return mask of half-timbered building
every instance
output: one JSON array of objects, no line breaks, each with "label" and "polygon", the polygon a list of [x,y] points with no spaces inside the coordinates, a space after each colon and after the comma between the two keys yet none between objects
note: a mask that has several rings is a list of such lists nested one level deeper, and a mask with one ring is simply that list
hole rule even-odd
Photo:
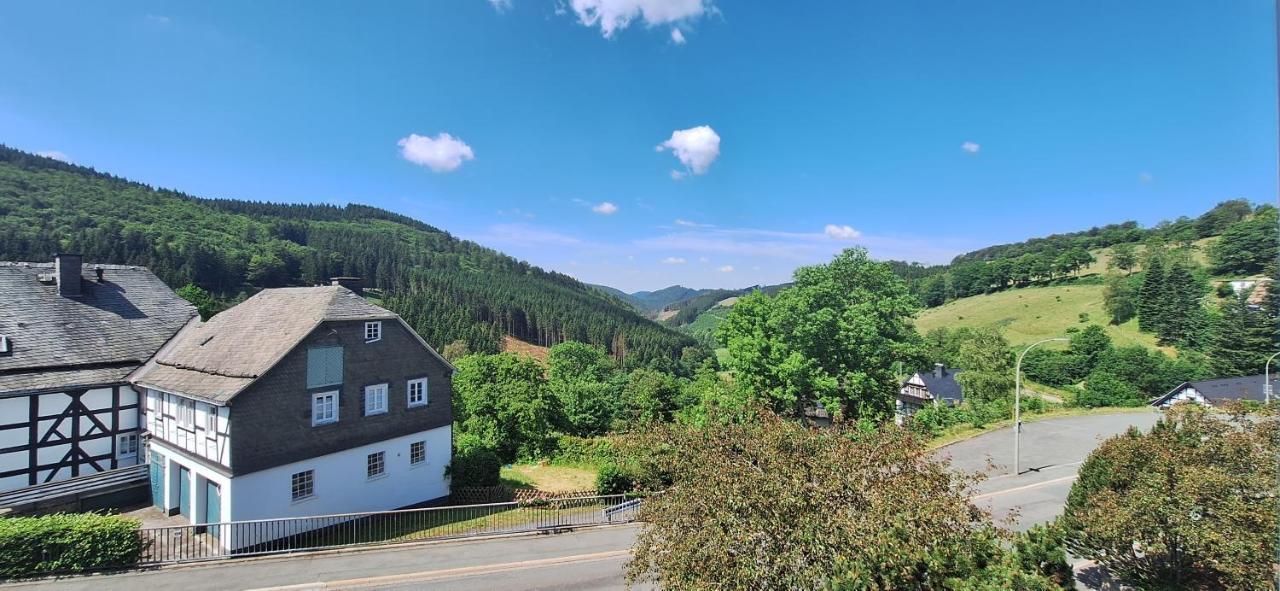
[{"label": "half-timbered building", "polygon": [[944,363],[935,363],[933,370],[916,372],[902,383],[897,399],[896,408],[896,419],[899,423],[927,405],[943,404],[954,407],[963,401],[963,389],[955,377],[964,370],[947,367]]},{"label": "half-timbered building", "polygon": [[[450,494],[445,469],[451,459],[451,366],[394,313],[373,304],[347,287],[337,286],[267,289],[202,323],[186,327],[129,379],[145,394],[145,424],[150,452],[153,501],[160,507],[195,524],[397,509],[440,499]],[[262,539],[224,539],[221,544],[239,549]]]},{"label": "half-timbered building", "polygon": [[139,397],[125,378],[150,358],[164,343],[195,316],[195,308],[175,294],[151,272],[141,267],[101,264],[83,265],[81,255],[59,254],[53,263],[0,262],[0,493],[90,475],[136,464],[143,455],[140,438]]}]

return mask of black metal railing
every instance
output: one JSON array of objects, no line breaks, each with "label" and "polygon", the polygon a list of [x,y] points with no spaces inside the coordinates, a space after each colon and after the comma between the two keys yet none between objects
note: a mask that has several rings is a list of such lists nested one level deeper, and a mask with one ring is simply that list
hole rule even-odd
[{"label": "black metal railing", "polygon": [[195,561],[366,545],[556,530],[634,521],[641,501],[622,495],[601,496],[373,512],[354,513],[138,529],[146,548],[140,561],[144,565]]}]

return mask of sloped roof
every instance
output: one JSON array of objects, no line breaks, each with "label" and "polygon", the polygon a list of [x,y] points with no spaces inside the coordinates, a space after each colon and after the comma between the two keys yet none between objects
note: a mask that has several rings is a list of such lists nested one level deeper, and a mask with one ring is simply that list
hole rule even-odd
[{"label": "sloped roof", "polygon": [[952,400],[958,403],[964,399],[962,389],[955,376],[964,370],[945,367],[941,371],[941,375],[935,374],[935,370],[921,371],[917,373],[934,399],[945,400]]},{"label": "sloped roof", "polygon": [[322,322],[352,320],[400,320],[397,315],[368,301],[344,287],[336,286],[267,289],[202,323],[195,323],[185,328],[148,363],[129,379],[138,384],[206,399],[220,404],[228,401],[272,367]]},{"label": "sloped roof", "polygon": [[[12,352],[0,355],[0,394],[103,384],[118,382],[148,359],[196,313],[194,306],[179,297],[145,267],[85,263],[82,267],[81,295],[73,298],[59,295],[57,285],[40,282],[40,276],[54,273],[53,263],[0,262],[0,334],[10,338]],[[93,271],[94,267],[103,269],[103,282],[98,283]]]},{"label": "sloped roof", "polygon": [[[1228,400],[1252,400],[1260,402],[1265,401],[1264,374],[1252,375],[1254,376],[1235,377],[1185,382],[1164,395],[1152,401],[1152,405],[1160,405],[1188,386],[1192,387],[1211,403]],[[1280,392],[1276,387],[1280,382],[1280,376],[1272,376],[1273,392]]]}]

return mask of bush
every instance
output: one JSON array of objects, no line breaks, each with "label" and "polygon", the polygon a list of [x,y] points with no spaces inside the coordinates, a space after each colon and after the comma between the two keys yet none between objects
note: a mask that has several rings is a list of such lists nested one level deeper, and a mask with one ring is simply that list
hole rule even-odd
[{"label": "bush", "polygon": [[495,486],[500,483],[500,476],[501,462],[496,452],[489,448],[478,446],[468,446],[455,451],[452,462],[446,470],[446,475],[451,478],[451,487],[478,487]]},{"label": "bush", "polygon": [[1141,391],[1131,383],[1109,372],[1103,371],[1094,371],[1087,380],[1084,389],[1076,397],[1076,405],[1084,407],[1137,406],[1144,404],[1145,398]]},{"label": "bush", "polygon": [[634,479],[615,464],[609,463],[601,467],[597,475],[595,485],[598,494],[603,495],[621,494],[631,491],[634,487]]},{"label": "bush", "polygon": [[611,439],[604,437],[593,437],[587,438],[568,435],[562,435],[555,440],[554,450],[549,459],[554,463],[565,465],[601,466],[613,462],[615,457],[615,449]]},{"label": "bush", "polygon": [[89,513],[75,514],[57,514],[38,517],[17,517],[0,519],[0,577],[11,579],[49,573],[80,572],[112,567],[127,567],[137,563],[145,546],[137,533],[138,521],[118,516]]}]

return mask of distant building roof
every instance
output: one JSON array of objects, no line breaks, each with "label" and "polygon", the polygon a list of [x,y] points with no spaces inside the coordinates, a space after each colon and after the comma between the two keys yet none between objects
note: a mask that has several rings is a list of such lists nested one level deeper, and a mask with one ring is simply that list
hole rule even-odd
[{"label": "distant building roof", "polygon": [[955,376],[965,371],[961,369],[951,368],[939,363],[933,369],[916,372],[913,377],[918,377],[923,383],[926,390],[936,400],[948,401],[957,404],[963,400],[963,391]]},{"label": "distant building roof", "polygon": [[[196,313],[195,308],[177,295],[145,267],[86,263],[79,269],[79,294],[73,297],[60,295],[58,285],[50,277],[56,272],[53,263],[0,262],[0,334],[8,338],[9,350],[0,354],[0,395],[54,389],[117,383],[148,359]],[[102,270],[102,282],[98,281],[95,269]]]},{"label": "distant building roof", "polygon": [[366,300],[345,287],[336,286],[266,289],[203,323],[195,323],[185,328],[149,362],[130,377],[133,383],[205,399],[220,404],[227,402],[277,363],[322,322],[353,320],[399,320],[399,316]]},{"label": "distant building roof", "polygon": [[[1165,404],[1177,394],[1189,387],[1193,388],[1197,392],[1211,404],[1228,400],[1252,400],[1260,402],[1265,401],[1264,380],[1264,375],[1260,374],[1252,376],[1235,377],[1185,382],[1164,395],[1151,401],[1152,406],[1161,406]],[[1272,377],[1273,393],[1277,384],[1280,384],[1280,376]]]}]

